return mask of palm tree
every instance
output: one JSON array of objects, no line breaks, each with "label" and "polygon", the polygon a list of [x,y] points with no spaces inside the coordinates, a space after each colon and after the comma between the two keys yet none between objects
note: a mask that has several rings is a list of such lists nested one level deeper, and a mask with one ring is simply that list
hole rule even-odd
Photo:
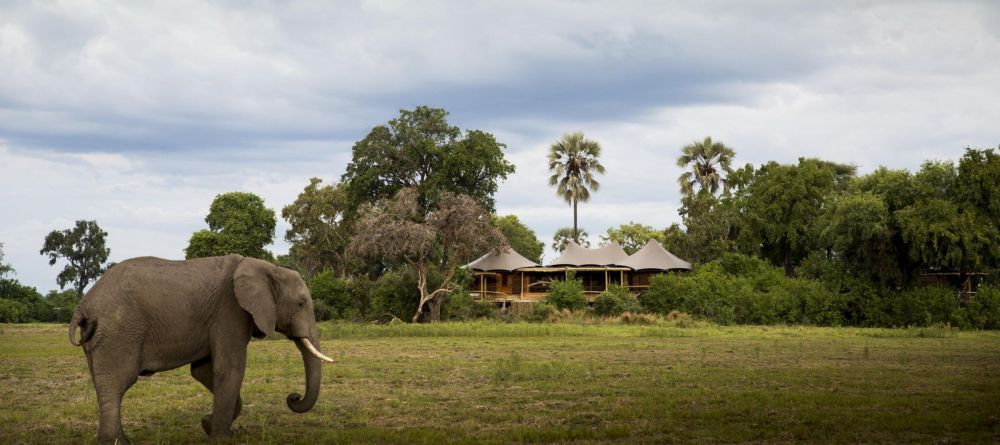
[{"label": "palm tree", "polygon": [[726,178],[721,175],[720,170],[727,175],[732,172],[731,163],[735,154],[734,150],[719,142],[712,141],[711,137],[706,137],[702,142],[696,141],[682,148],[682,154],[677,161],[678,167],[686,167],[691,166],[691,171],[684,172],[678,179],[680,183],[682,193],[688,197],[694,194],[695,184],[702,190],[707,190],[714,195],[720,187],[726,185]]},{"label": "palm tree", "polygon": [[573,226],[573,239],[579,243],[579,232],[577,228],[577,203],[589,201],[591,191],[597,191],[601,185],[594,177],[595,173],[603,174],[606,170],[598,161],[601,149],[600,145],[595,141],[585,139],[582,132],[576,132],[571,134],[565,134],[562,139],[551,145],[548,157],[549,163],[549,171],[553,173],[549,180],[550,186],[556,186],[557,195],[573,206],[574,221]]}]

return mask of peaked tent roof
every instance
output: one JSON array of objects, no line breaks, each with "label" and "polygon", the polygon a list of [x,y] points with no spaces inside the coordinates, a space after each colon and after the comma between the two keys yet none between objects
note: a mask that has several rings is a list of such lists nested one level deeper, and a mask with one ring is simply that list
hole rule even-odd
[{"label": "peaked tent roof", "polygon": [[516,269],[527,267],[538,267],[540,265],[527,259],[510,247],[505,247],[497,254],[488,253],[464,266],[474,270],[483,271],[501,271],[510,272]]},{"label": "peaked tent roof", "polygon": [[663,270],[682,269],[691,270],[691,264],[677,257],[662,247],[657,241],[650,239],[642,248],[630,256],[622,265],[629,267],[635,270]]},{"label": "peaked tent roof", "polygon": [[624,262],[628,259],[628,255],[618,243],[613,241],[609,244],[595,249],[584,248],[573,241],[568,241],[561,255],[549,264],[549,266],[625,266]]}]

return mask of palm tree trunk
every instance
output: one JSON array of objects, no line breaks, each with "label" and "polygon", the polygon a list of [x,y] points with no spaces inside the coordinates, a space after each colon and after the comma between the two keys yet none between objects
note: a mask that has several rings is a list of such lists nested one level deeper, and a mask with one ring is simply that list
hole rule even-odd
[{"label": "palm tree trunk", "polygon": [[573,235],[574,241],[579,245],[579,240],[577,222],[577,201],[575,197],[573,200],[573,218],[574,216],[573,225]]}]

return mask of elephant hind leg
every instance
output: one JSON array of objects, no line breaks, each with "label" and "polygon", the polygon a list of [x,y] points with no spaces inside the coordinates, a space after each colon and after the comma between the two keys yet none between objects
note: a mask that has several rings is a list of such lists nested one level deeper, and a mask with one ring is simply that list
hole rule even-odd
[{"label": "elephant hind leg", "polygon": [[[213,384],[214,376],[211,358],[210,357],[191,364],[191,375],[214,395]],[[201,424],[206,434],[211,434],[211,415],[202,416]],[[233,417],[233,421],[240,415],[242,406],[242,400],[238,394]]]},{"label": "elephant hind leg", "polygon": [[118,372],[114,374],[103,374],[98,370],[93,375],[94,385],[98,400],[100,417],[98,431],[99,443],[130,444],[124,433],[121,421],[121,405],[124,394],[137,381],[137,373],[126,373]]}]

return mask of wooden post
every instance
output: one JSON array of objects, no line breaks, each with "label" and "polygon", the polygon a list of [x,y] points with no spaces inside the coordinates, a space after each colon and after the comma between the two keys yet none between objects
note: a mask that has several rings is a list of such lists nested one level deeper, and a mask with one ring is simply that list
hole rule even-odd
[{"label": "wooden post", "polygon": [[608,289],[609,273],[607,267],[605,270],[605,282],[604,291],[607,291]]}]

